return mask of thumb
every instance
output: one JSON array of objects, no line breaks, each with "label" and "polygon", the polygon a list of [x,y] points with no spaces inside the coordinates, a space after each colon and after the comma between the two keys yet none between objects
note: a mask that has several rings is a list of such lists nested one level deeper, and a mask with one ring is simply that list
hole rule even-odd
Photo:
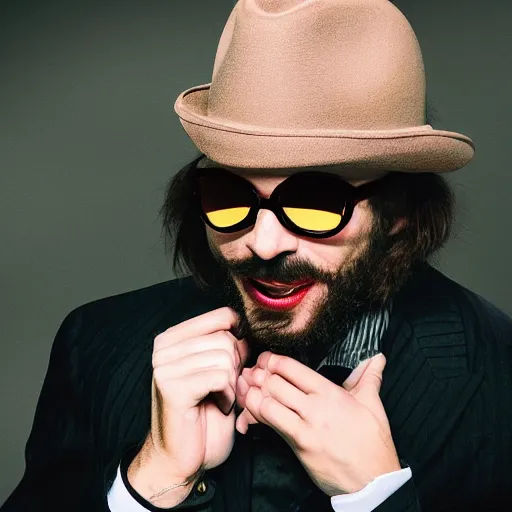
[{"label": "thumb", "polygon": [[343,382],[342,387],[348,391],[352,391],[357,385],[364,374],[367,368],[371,362],[373,358],[368,358],[361,362],[350,374],[347,379]]},{"label": "thumb", "polygon": [[370,359],[370,361],[356,386],[351,394],[357,395],[357,399],[365,405],[370,406],[370,403],[366,403],[369,399],[372,404],[375,398],[379,396],[382,382],[382,374],[386,364],[386,359],[384,355],[380,353]]},{"label": "thumb", "polygon": [[372,358],[365,372],[356,386],[354,390],[350,393],[358,402],[369,410],[387,434],[391,436],[390,426],[384,406],[379,395],[381,388],[383,371],[386,365],[386,357],[382,354],[378,354]]}]

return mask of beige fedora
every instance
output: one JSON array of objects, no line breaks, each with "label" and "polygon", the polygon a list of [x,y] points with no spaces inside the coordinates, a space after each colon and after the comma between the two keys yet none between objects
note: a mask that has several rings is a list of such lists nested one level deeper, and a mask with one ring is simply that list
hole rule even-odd
[{"label": "beige fedora", "polygon": [[394,171],[419,172],[445,172],[459,169],[468,163],[474,155],[474,145],[470,138],[458,133],[434,129],[426,123],[426,81],[421,49],[411,26],[402,13],[389,0],[239,0],[233,9],[221,36],[216,55],[211,83],[193,87],[180,94],[175,103],[175,109],[185,130],[199,150],[211,159],[223,165],[244,168],[276,168],[336,165]]}]

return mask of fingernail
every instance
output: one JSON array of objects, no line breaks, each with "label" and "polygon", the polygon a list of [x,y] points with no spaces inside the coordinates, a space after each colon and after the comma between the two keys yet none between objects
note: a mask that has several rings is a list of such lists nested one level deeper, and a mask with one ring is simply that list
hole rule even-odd
[{"label": "fingernail", "polygon": [[235,427],[236,425],[236,430],[241,434],[245,434],[247,431],[247,425],[245,429],[244,429],[242,425],[242,421],[240,420],[241,416],[239,416],[236,421]]}]

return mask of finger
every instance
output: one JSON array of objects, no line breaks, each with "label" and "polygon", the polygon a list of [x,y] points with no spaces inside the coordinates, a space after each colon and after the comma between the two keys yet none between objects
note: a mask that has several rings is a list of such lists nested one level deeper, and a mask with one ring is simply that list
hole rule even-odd
[{"label": "finger", "polygon": [[230,410],[235,400],[235,391],[231,385],[229,376],[226,371],[217,369],[213,370],[210,369],[186,376],[179,380],[180,393],[169,393],[170,388],[177,383],[171,382],[170,384],[162,383],[162,379],[157,376],[153,379],[156,396],[159,400],[162,399],[172,410],[183,411],[195,406],[210,394],[218,393],[215,400],[221,410],[226,414],[226,410]]},{"label": "finger", "polygon": [[204,354],[209,351],[214,350],[224,350],[232,356],[234,366],[236,367],[239,362],[239,356],[235,346],[237,340],[232,334],[226,331],[218,331],[211,334],[189,339],[185,339],[178,343],[162,347],[154,350],[152,358],[153,367],[175,362],[194,354]]},{"label": "finger", "polygon": [[240,433],[245,434],[247,433],[248,427],[250,424],[254,424],[258,423],[258,422],[247,409],[244,409],[237,419],[235,425],[236,428]]},{"label": "finger", "polygon": [[[176,385],[181,386],[181,380],[186,377],[191,376],[208,371],[218,370],[224,372],[227,376],[229,386],[234,393],[228,392],[231,407],[236,397],[236,382],[237,376],[233,363],[232,356],[223,350],[212,350],[204,353],[193,354],[177,361],[159,366],[155,368],[153,373],[159,385],[167,387]],[[224,401],[220,410],[226,411]],[[171,384],[167,383],[172,380]]]},{"label": "finger", "polygon": [[250,348],[248,343],[245,338],[239,339],[235,338],[235,347],[238,352],[240,360],[239,364],[240,370],[244,367],[248,360],[250,355]]},{"label": "finger", "polygon": [[[198,403],[202,400],[211,398],[224,415],[229,415],[233,410],[236,400],[236,394],[234,389],[231,384],[231,379],[228,377],[226,385],[226,372],[217,373],[218,371],[209,371],[205,372],[200,372],[205,375],[196,374],[196,381],[189,379],[193,386],[198,386],[192,388],[196,393],[194,396]],[[210,391],[205,395],[203,391],[203,385]]]},{"label": "finger", "polygon": [[223,307],[190,319],[171,327],[157,336],[154,341],[154,345],[155,349],[182,341],[183,340],[213,333],[219,331],[228,331],[237,325],[239,321],[239,315],[232,309],[227,307]]},{"label": "finger", "polygon": [[368,358],[360,363],[350,374],[348,378],[343,382],[342,387],[348,391],[350,391],[357,385],[361,378],[371,361],[371,358]]},{"label": "finger", "polygon": [[273,374],[259,367],[255,367],[251,369],[245,368],[239,378],[240,385],[243,389],[241,400],[245,406],[245,400],[248,390],[252,387],[259,387],[263,397],[271,396],[287,407],[296,412],[302,419],[306,419],[307,413],[307,401],[308,395],[277,374]]},{"label": "finger", "polygon": [[248,385],[251,386],[261,387],[264,383],[270,373],[265,368],[265,370],[256,366],[252,368],[244,368],[241,373]]},{"label": "finger", "polygon": [[372,395],[379,395],[382,383],[382,374],[386,364],[386,357],[381,353],[371,358],[369,363],[355,388],[358,394],[358,395],[363,391]]},{"label": "finger", "polygon": [[243,375],[240,375],[237,380],[236,391],[236,399],[239,406],[243,408],[245,407],[245,398],[250,386],[248,384]]},{"label": "finger", "polygon": [[219,409],[224,415],[228,416],[233,410],[236,403],[236,394],[234,390],[230,387],[220,391],[212,392],[208,395],[215,403]]},{"label": "finger", "polygon": [[271,396],[264,397],[259,389],[252,387],[247,394],[246,404],[246,408],[258,422],[266,424],[270,426],[286,439],[296,440],[296,435],[300,428],[304,428],[304,422],[298,414],[286,407]]},{"label": "finger", "polygon": [[[237,386],[236,390],[237,394],[237,401],[240,407],[245,407],[245,401],[248,390],[252,387],[257,387],[261,388],[261,385],[265,382],[264,376],[266,372],[256,367],[251,368],[244,368],[239,376],[237,380]],[[265,390],[261,389],[265,397],[268,393],[265,387]]]},{"label": "finger", "polygon": [[380,397],[380,393],[382,378],[382,373],[386,363],[385,358],[381,353],[373,358],[365,373],[361,378],[358,384],[351,390],[349,394],[362,405],[368,409],[378,421],[382,429],[391,437],[391,431],[386,411]]},{"label": "finger", "polygon": [[272,373],[277,373],[300,390],[307,394],[315,393],[322,394],[326,391],[328,385],[333,385],[330,381],[315,371],[296,360],[290,357],[275,354],[268,352],[264,352],[258,357],[257,366],[263,368],[267,368]]},{"label": "finger", "polygon": [[[298,414],[303,420],[306,420],[307,416],[308,395],[277,374],[270,374],[266,382],[263,386],[263,390],[266,388],[268,392],[268,395],[278,401],[282,405]],[[264,390],[262,391],[263,396],[265,396]]]},{"label": "finger", "polygon": [[237,418],[235,422],[235,429],[242,434],[246,434],[248,429],[248,423],[246,419],[244,417],[244,411],[242,411],[242,412]]}]

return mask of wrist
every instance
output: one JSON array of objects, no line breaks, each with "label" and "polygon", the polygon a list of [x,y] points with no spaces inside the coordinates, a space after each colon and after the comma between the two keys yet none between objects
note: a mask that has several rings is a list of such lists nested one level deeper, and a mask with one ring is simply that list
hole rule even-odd
[{"label": "wrist", "polygon": [[359,474],[359,476],[351,481],[345,481],[343,485],[338,487],[334,492],[330,492],[328,496],[332,496],[346,494],[354,494],[360,492],[373,482],[376,479],[385,475],[401,471],[403,468],[398,458],[396,460],[378,469],[374,468],[371,472],[364,474]]},{"label": "wrist", "polygon": [[185,500],[192,490],[199,475],[195,478],[185,479],[174,476],[168,462],[163,460],[154,454],[147,451],[143,448],[135,456],[129,465],[126,470],[126,477],[131,488],[145,500],[159,508],[170,508],[178,505]]}]

